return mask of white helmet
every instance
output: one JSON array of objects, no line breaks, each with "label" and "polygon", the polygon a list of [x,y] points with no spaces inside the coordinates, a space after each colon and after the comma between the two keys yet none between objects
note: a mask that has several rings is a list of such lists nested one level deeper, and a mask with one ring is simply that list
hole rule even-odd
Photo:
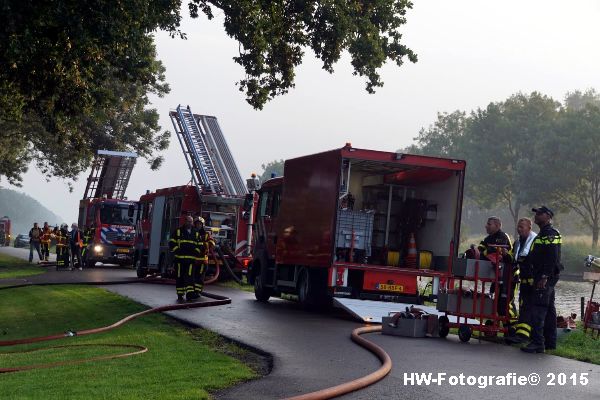
[{"label": "white helmet", "polygon": [[68,225],[66,223],[62,223],[60,227],[62,229],[68,229]]}]

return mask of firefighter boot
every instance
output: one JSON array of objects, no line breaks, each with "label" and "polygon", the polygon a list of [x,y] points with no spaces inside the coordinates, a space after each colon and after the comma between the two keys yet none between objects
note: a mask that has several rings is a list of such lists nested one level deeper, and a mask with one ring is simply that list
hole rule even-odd
[{"label": "firefighter boot", "polygon": [[545,350],[544,345],[536,344],[532,342],[529,343],[529,344],[523,347],[521,347],[521,350],[528,353],[544,353]]},{"label": "firefighter boot", "polygon": [[184,303],[185,301],[183,295],[178,295],[177,302],[178,303]]},{"label": "firefighter boot", "polygon": [[528,340],[529,339],[521,335],[515,334],[511,335],[504,338],[505,343],[510,345],[515,344],[522,344],[527,342]]}]

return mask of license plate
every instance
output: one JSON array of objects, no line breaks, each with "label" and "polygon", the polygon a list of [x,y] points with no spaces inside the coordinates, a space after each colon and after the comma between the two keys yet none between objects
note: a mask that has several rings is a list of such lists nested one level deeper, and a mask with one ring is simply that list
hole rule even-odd
[{"label": "license plate", "polygon": [[386,291],[397,292],[403,292],[404,290],[403,286],[401,285],[380,284],[379,284],[376,284],[376,290]]},{"label": "license plate", "polygon": [[129,253],[130,251],[129,249],[125,248],[119,248],[115,251],[118,253]]},{"label": "license plate", "polygon": [[125,254],[116,254],[117,259],[126,259],[127,257],[127,255]]}]

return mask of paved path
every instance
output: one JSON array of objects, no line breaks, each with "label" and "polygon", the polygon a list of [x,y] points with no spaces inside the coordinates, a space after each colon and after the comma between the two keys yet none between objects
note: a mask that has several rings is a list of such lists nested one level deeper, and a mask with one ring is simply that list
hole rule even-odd
[{"label": "paved path", "polygon": [[[587,400],[600,398],[600,367],[554,356],[525,354],[515,348],[473,340],[469,344],[460,343],[456,337],[451,336],[447,339],[409,339],[370,334],[369,338],[384,348],[393,359],[393,370],[384,380],[362,391],[346,395],[341,399],[495,399],[502,400],[520,398]],[[220,399],[276,399],[320,389],[368,374],[379,367],[379,363],[375,357],[350,341],[350,331],[360,325],[338,311],[324,314],[305,312],[296,303],[274,299],[268,304],[256,303],[253,294],[223,287],[209,286],[208,291],[232,297],[232,304],[216,308],[175,311],[171,315],[272,354],[274,361],[273,371],[266,377],[240,385],[217,394]],[[535,386],[495,386],[484,389],[466,386],[452,386],[446,382],[440,385],[421,386],[404,382],[404,373],[460,374],[478,376],[515,374],[526,376],[534,372],[541,376],[542,384]],[[105,286],[106,288],[149,306],[169,304],[175,299],[174,288],[162,285],[139,284]],[[99,283],[121,278],[134,279],[135,271],[96,268],[79,272],[51,272],[28,279],[37,281],[67,282],[83,279]],[[574,374],[588,373],[589,382],[587,386],[573,385],[569,378],[565,386],[546,386],[548,373],[565,373],[570,378]]]}]

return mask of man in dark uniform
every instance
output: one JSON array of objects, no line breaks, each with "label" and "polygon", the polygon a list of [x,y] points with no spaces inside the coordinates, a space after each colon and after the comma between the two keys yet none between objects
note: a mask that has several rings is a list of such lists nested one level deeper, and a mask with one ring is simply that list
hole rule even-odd
[{"label": "man in dark uniform", "polygon": [[169,247],[173,255],[173,265],[176,275],[176,290],[178,298],[178,302],[182,302],[184,294],[187,300],[193,300],[199,297],[194,290],[194,277],[196,266],[201,254],[198,231],[193,226],[193,218],[187,215],[184,225],[176,229],[172,234],[169,243]]},{"label": "man in dark uniform", "polygon": [[545,206],[541,207],[532,209],[535,213],[534,222],[539,226],[540,230],[531,247],[529,256],[532,267],[534,288],[531,301],[532,307],[531,325],[532,329],[531,342],[520,350],[530,353],[542,353],[547,349],[556,349],[556,321],[555,292],[554,287],[558,280],[560,272],[563,268],[560,260],[562,239],[559,231],[552,226],[553,211]]},{"label": "man in dark uniform", "polygon": [[[508,274],[513,273],[513,280],[519,277],[512,268],[509,268],[512,262],[512,248],[510,238],[506,233],[502,231],[502,223],[499,217],[492,216],[488,218],[485,228],[488,236],[483,239],[478,246],[478,249],[482,258],[494,261],[496,257],[500,257],[500,261],[504,263],[502,274],[501,282],[507,282]],[[499,290],[500,296],[497,310],[499,315],[506,315],[506,309],[507,297],[509,300],[509,308],[510,324],[517,322],[518,314],[514,301],[514,281],[509,294],[508,291],[508,285],[501,283]],[[496,288],[492,285],[491,292],[495,292]],[[506,246],[501,248],[493,246]]]},{"label": "man in dark uniform", "polygon": [[521,218],[518,222],[517,227],[518,237],[513,245],[514,261],[515,266],[519,271],[519,317],[518,322],[514,326],[515,331],[513,335],[505,337],[505,342],[509,344],[525,343],[529,341],[531,336],[531,315],[532,311],[531,296],[534,290],[533,283],[533,272],[531,264],[529,260],[529,253],[532,245],[537,235],[532,229],[532,221],[528,218]]}]

